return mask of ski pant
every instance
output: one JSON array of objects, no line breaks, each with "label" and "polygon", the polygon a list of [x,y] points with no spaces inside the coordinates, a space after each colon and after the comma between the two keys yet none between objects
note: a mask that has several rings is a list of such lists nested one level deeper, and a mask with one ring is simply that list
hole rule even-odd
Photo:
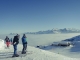
[{"label": "ski pant", "polygon": [[18,54],[17,53],[17,44],[15,44],[14,46],[13,44],[14,50],[14,55]]},{"label": "ski pant", "polygon": [[23,44],[23,47],[22,52],[26,52],[27,46],[27,44]]},{"label": "ski pant", "polygon": [[11,46],[10,45],[10,42],[6,42],[7,47]]}]

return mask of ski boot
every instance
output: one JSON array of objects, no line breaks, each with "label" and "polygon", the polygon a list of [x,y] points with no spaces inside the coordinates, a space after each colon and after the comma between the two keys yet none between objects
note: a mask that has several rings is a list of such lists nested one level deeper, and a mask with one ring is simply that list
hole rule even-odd
[{"label": "ski boot", "polygon": [[11,57],[19,57],[19,55],[17,54],[15,54]]}]

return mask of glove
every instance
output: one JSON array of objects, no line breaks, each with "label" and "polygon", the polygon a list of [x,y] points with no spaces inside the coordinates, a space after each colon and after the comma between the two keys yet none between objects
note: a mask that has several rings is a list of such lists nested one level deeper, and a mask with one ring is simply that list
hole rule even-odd
[{"label": "glove", "polygon": [[15,43],[12,44],[15,45],[16,45],[16,41]]}]

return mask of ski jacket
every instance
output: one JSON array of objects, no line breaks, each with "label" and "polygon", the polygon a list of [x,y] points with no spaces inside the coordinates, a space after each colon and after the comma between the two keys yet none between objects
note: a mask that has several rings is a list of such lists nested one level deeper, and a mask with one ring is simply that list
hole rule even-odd
[{"label": "ski jacket", "polygon": [[14,36],[13,43],[14,45],[14,43],[18,44],[19,42],[19,37],[18,36]]},{"label": "ski jacket", "polygon": [[10,42],[9,38],[5,38],[6,43],[7,42]]},{"label": "ski jacket", "polygon": [[27,44],[27,38],[26,37],[22,37],[22,42],[23,44]]}]

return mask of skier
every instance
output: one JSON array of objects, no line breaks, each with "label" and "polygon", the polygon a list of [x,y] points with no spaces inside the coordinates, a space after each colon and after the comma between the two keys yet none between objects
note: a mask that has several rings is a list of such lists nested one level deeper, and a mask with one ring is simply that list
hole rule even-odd
[{"label": "skier", "polygon": [[12,57],[19,57],[19,55],[17,53],[17,46],[19,42],[19,35],[17,33],[16,37],[15,35],[13,41],[14,53]]},{"label": "skier", "polygon": [[5,39],[6,43],[8,49],[10,45],[10,41],[7,35]]},{"label": "skier", "polygon": [[22,41],[23,46],[22,53],[23,54],[27,53],[26,52],[27,46],[27,38],[25,34],[23,34]]}]

